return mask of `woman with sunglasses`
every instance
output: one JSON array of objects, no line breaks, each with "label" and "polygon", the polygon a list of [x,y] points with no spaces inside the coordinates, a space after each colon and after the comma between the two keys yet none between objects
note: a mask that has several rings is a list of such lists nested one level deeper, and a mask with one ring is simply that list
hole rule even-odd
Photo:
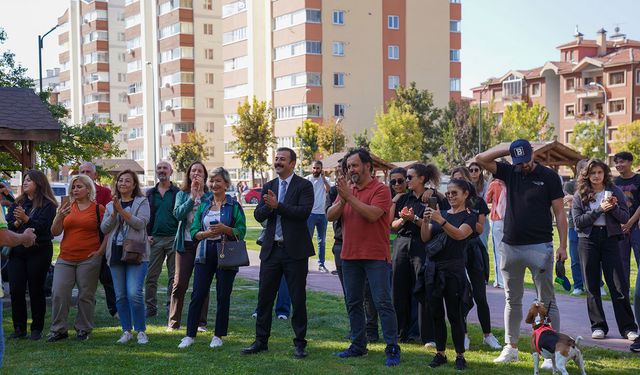
[{"label": "woman with sunglasses", "polygon": [[[467,246],[465,265],[469,281],[471,286],[472,296],[476,304],[478,317],[484,336],[483,342],[493,349],[501,349],[502,347],[496,338],[491,332],[491,328],[490,311],[486,295],[486,286],[489,276],[489,260],[487,248],[481,240],[480,235],[486,225],[486,218],[490,211],[484,199],[475,194],[475,187],[471,177],[469,171],[466,167],[458,167],[453,170],[451,175],[453,179],[463,180],[469,183],[474,191],[474,195],[469,201],[470,203],[469,210],[474,213],[476,220],[473,232],[469,238]],[[466,331],[466,319],[469,309],[464,310],[465,332],[464,345],[467,350],[470,345],[470,339]]]},{"label": "woman with sunglasses", "polygon": [[[486,201],[486,197],[489,186],[489,184],[485,176],[484,171],[480,165],[475,162],[469,163],[468,169],[470,173],[471,181],[479,197]],[[490,227],[487,222],[484,226],[483,232],[480,234],[480,238],[486,248],[488,248],[488,238],[490,231]]]}]

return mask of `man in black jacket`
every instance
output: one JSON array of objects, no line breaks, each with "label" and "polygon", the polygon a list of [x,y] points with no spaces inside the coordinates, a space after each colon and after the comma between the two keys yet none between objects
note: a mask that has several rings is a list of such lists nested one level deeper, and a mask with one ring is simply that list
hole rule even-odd
[{"label": "man in black jacket", "polygon": [[300,359],[307,356],[305,339],[307,327],[306,294],[306,280],[308,272],[308,258],[314,255],[313,244],[306,224],[314,203],[314,193],[312,184],[307,180],[292,173],[296,163],[296,154],[292,149],[282,147],[277,149],[274,161],[274,169],[279,177],[268,182],[263,186],[261,199],[253,215],[258,222],[268,220],[260,254],[261,261],[256,326],[256,339],[252,345],[242,350],[242,354],[254,354],[267,350],[272,321],[272,312],[274,301],[283,273],[287,283],[292,302],[293,310],[291,321],[295,336],[294,341],[294,357]]}]

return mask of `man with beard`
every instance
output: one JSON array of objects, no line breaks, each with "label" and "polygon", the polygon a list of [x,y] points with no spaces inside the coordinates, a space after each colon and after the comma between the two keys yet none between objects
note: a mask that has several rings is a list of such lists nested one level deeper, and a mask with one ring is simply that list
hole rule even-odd
[{"label": "man with beard", "polygon": [[242,354],[254,354],[268,350],[268,342],[271,330],[273,305],[283,274],[286,281],[291,299],[293,310],[291,321],[295,336],[293,357],[299,360],[307,356],[306,347],[307,314],[306,305],[306,282],[308,271],[308,258],[314,255],[313,244],[306,224],[314,204],[314,193],[312,184],[305,179],[294,174],[296,155],[291,148],[282,147],[277,149],[274,161],[274,169],[278,177],[263,185],[261,198],[254,212],[255,219],[259,222],[267,221],[264,238],[261,245],[260,258],[261,262],[260,269],[255,341],[248,347],[242,350]]},{"label": "man with beard", "polygon": [[325,213],[325,206],[326,196],[329,192],[330,186],[323,172],[323,165],[321,161],[317,160],[312,163],[312,174],[306,177],[312,184],[314,191],[314,206],[307,222],[310,234],[312,237],[315,228],[317,231],[318,253],[318,271],[325,273],[330,272],[325,266],[326,232],[327,230],[327,221]]},{"label": "man with beard", "polygon": [[[487,151],[478,155],[475,160],[483,167],[505,183],[507,194],[507,201],[504,222],[504,234],[500,251],[502,257],[500,266],[504,282],[506,303],[504,312],[505,338],[506,344],[498,358],[493,361],[499,363],[518,361],[518,351],[517,347],[522,317],[522,301],[524,290],[524,276],[527,268],[531,271],[538,295],[538,301],[548,308],[554,330],[560,331],[560,317],[555,298],[553,279],[554,258],[552,217],[551,209],[555,216],[560,239],[560,245],[555,255],[556,260],[563,262],[567,259],[566,247],[568,226],[563,202],[564,194],[560,178],[556,172],[534,161],[532,145],[526,140],[520,139],[511,143],[508,153],[504,150]],[[494,160],[508,154],[512,157],[512,165]],[[551,359],[545,361],[542,367],[546,369],[552,369]]]},{"label": "man with beard", "polygon": [[327,212],[328,219],[332,221],[341,220],[342,224],[343,241],[341,254],[344,285],[347,307],[350,322],[352,344],[345,350],[336,355],[341,358],[358,357],[367,354],[367,340],[365,331],[364,294],[365,278],[369,281],[374,303],[380,317],[384,339],[387,345],[385,351],[386,355],[385,366],[396,366],[400,364],[400,348],[397,344],[397,321],[391,295],[390,276],[390,240],[390,221],[388,213],[392,204],[390,191],[388,187],[372,177],[373,169],[373,160],[367,150],[360,148],[349,151],[342,160],[343,168],[352,184],[350,187],[344,176],[338,176],[336,185],[339,195]]},{"label": "man with beard", "polygon": [[[153,317],[157,315],[157,295],[158,279],[166,258],[168,273],[167,291],[171,290],[173,284],[175,267],[175,253],[173,245],[178,226],[178,222],[173,213],[176,197],[179,190],[170,180],[173,171],[171,165],[165,161],[160,161],[156,167],[156,175],[159,182],[152,188],[147,191],[146,196],[150,205],[150,218],[147,229],[151,246],[149,260],[148,272],[145,283],[146,317]],[[171,297],[167,294],[166,308],[168,309]]]}]

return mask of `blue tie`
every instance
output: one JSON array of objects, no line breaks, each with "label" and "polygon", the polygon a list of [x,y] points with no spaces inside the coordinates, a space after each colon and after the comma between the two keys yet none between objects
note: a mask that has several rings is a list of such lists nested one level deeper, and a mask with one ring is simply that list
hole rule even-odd
[{"label": "blue tie", "polygon": [[[278,241],[282,241],[283,239],[282,229],[281,222],[281,218],[279,214],[277,217],[275,233],[275,240]],[[281,203],[283,202],[285,197],[287,186],[287,182],[286,180],[282,180],[280,184],[280,186],[278,194],[278,202]]]}]

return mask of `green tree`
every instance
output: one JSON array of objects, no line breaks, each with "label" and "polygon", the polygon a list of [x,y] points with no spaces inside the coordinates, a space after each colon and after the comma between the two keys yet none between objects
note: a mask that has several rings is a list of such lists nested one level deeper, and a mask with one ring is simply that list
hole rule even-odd
[{"label": "green tree", "polygon": [[276,139],[274,135],[274,125],[275,119],[272,107],[264,101],[258,101],[254,95],[250,104],[247,99],[243,104],[239,104],[237,111],[239,118],[238,123],[232,127],[232,132],[236,140],[232,143],[236,150],[236,157],[240,159],[242,167],[251,171],[252,181],[255,181],[255,171],[262,172],[265,168],[269,166],[268,153],[270,148],[276,144]]},{"label": "green tree", "polygon": [[355,147],[359,148],[363,148],[369,150],[371,141],[370,142],[369,135],[367,129],[364,129],[362,132],[353,134],[353,139]]},{"label": "green tree", "polygon": [[[443,112],[442,120],[443,132],[443,141],[440,150],[439,159],[436,159],[440,167],[446,170],[450,170],[456,166],[465,165],[467,160],[473,157],[478,152],[478,132],[477,119],[478,111],[476,106],[473,110],[467,101],[458,102],[450,101],[447,107]],[[487,136],[489,132],[485,132]]]},{"label": "green tree", "polygon": [[319,124],[316,123],[309,119],[305,119],[301,125],[296,130],[296,141],[300,148],[300,154],[299,156],[301,165],[304,167],[308,166],[315,158],[319,150],[318,136]]},{"label": "green tree", "polygon": [[587,122],[580,122],[575,125],[570,141],[571,145],[577,149],[581,154],[588,158],[597,158],[603,160],[605,157],[603,133],[604,135],[604,124],[601,122],[594,122],[591,121]]},{"label": "green tree", "polygon": [[532,141],[547,141],[552,140],[554,125],[548,122],[549,115],[545,107],[537,103],[531,106],[523,102],[516,102],[506,107],[498,133],[498,137],[501,142],[510,142],[517,139],[522,138]]},{"label": "green tree", "polygon": [[398,86],[396,89],[396,96],[387,103],[389,107],[395,106],[402,111],[414,114],[418,120],[418,130],[413,136],[421,140],[418,149],[421,154],[418,158],[424,161],[431,159],[433,155],[438,154],[442,140],[442,131],[439,121],[441,114],[441,110],[436,107],[433,101],[433,94],[427,90],[420,90],[416,88],[416,82],[411,82],[408,87]]},{"label": "green tree", "polygon": [[376,114],[375,122],[378,128],[373,130],[373,134],[371,140],[371,151],[376,155],[387,161],[402,161],[415,160],[421,158],[421,139],[415,135],[420,133],[417,115],[402,110],[394,105],[390,105],[387,113],[380,112]]},{"label": "green tree", "polygon": [[175,144],[171,146],[170,157],[173,162],[174,169],[180,172],[188,171],[186,170],[192,162],[199,160],[204,161],[208,155],[205,148],[206,144],[206,138],[201,134],[194,131],[188,134],[188,139],[186,143]]},{"label": "green tree", "polygon": [[618,131],[614,133],[614,141],[611,145],[616,152],[623,151],[629,151],[634,157],[634,161],[638,162],[640,159],[640,119],[629,123],[618,126]]},{"label": "green tree", "polygon": [[346,143],[346,138],[343,127],[341,125],[334,122],[325,122],[321,123],[318,129],[318,142],[321,153],[325,155],[330,155],[334,153],[334,141],[335,143],[335,152],[341,152],[345,149]]}]

